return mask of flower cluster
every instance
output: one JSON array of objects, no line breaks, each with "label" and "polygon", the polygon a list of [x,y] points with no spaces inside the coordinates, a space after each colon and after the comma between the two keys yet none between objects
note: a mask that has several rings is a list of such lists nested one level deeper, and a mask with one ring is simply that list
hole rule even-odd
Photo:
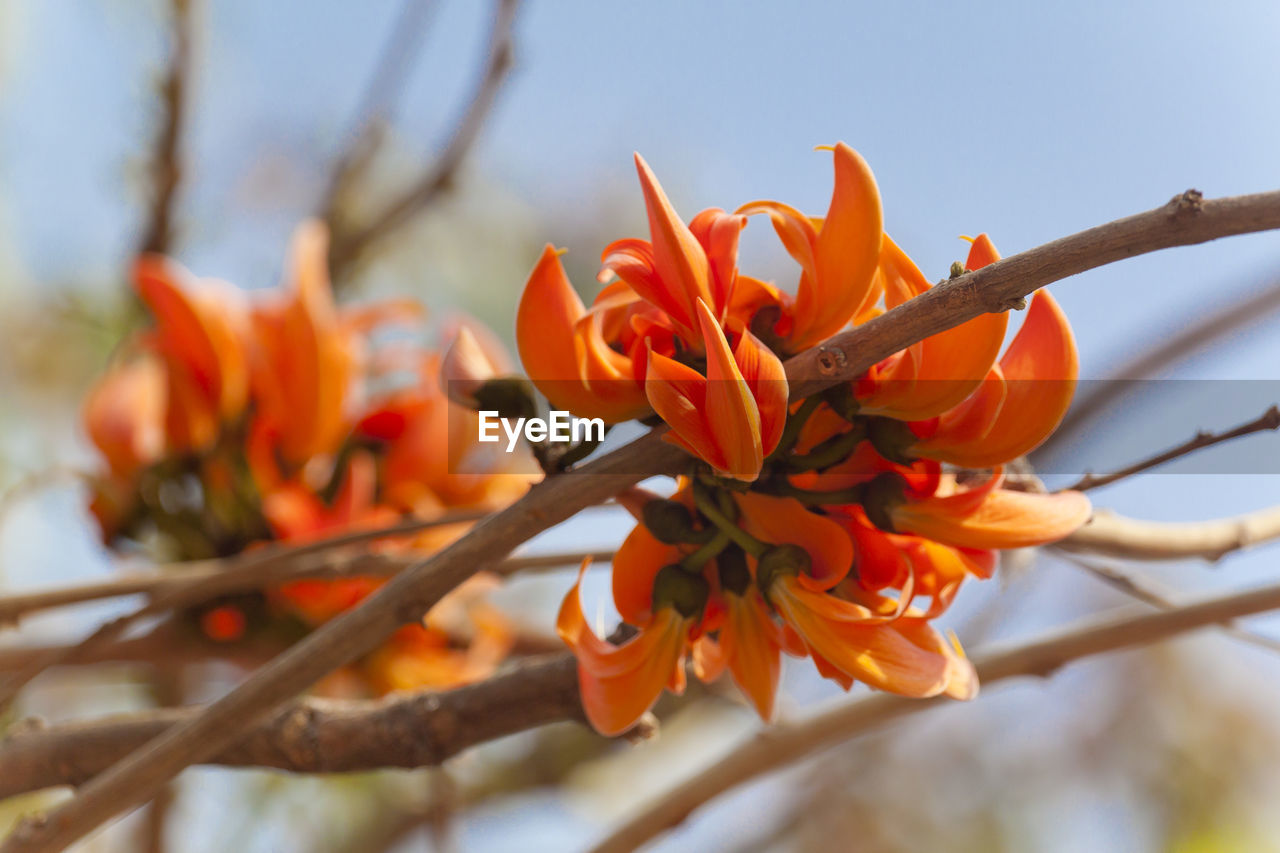
[{"label": "flower cluster", "polygon": [[[167,258],[144,255],[135,265],[136,290],[154,323],[125,342],[113,365],[89,393],[83,413],[87,432],[106,464],[95,480],[91,506],[108,544],[145,543],[157,557],[183,559],[233,556],[268,540],[297,543],[345,532],[377,529],[405,518],[434,519],[453,509],[498,509],[528,487],[516,460],[465,440],[476,435],[474,412],[450,402],[442,391],[442,357],[411,340],[423,312],[415,303],[396,301],[341,308],[334,304],[327,273],[327,232],[319,223],[306,223],[295,234],[289,271],[281,288],[251,294],[224,282],[194,277]],[[421,625],[408,625],[360,665],[365,682],[376,691],[474,680],[491,670],[511,646],[510,629],[481,596],[487,584],[482,578],[440,604]],[[355,578],[290,582],[261,594],[218,600],[191,614],[209,638],[222,641],[239,640],[259,619],[312,627],[353,606],[382,584],[380,578]],[[379,549],[435,549],[464,532],[466,525],[452,524],[377,543]],[[505,356],[486,330],[474,324],[457,335],[490,370],[502,368]]]},{"label": "flower cluster", "polygon": [[[791,400],[782,359],[913,298],[932,286],[910,258],[884,233],[879,192],[866,162],[846,144],[834,146],[834,191],[825,217],[810,217],[779,201],[754,201],[731,214],[711,208],[685,222],[676,214],[646,163],[636,156],[652,238],[619,240],[604,250],[600,280],[606,285],[589,309],[576,297],[553,247],[546,247],[526,286],[516,322],[520,354],[530,378],[554,405],[611,422],[657,415],[671,428],[665,437],[700,460],[668,500],[635,491],[623,499],[640,521],[613,560],[613,600],[632,635],[616,645],[597,637],[586,625],[575,585],[559,612],[558,632],[578,657],[584,708],[598,731],[617,734],[635,722],[666,689],[681,692],[689,657],[698,676],[709,681],[727,669],[764,718],[772,716],[782,653],[810,657],[820,673],[848,688],[855,680],[902,695],[971,697],[977,690],[975,673],[958,646],[930,623],[949,606],[966,577],[990,577],[998,550],[1052,543],[1088,520],[1090,504],[1080,493],[1041,494],[1004,488],[1003,466],[1035,448],[1058,426],[1074,392],[1078,356],[1067,320],[1046,291],[1034,295],[1022,326],[1002,354],[1008,315],[988,313],[895,353],[855,380],[803,399]],[[738,271],[740,232],[754,215],[766,215],[800,272],[794,295]],[[953,275],[999,260],[986,235],[972,240],[967,259]]]}]

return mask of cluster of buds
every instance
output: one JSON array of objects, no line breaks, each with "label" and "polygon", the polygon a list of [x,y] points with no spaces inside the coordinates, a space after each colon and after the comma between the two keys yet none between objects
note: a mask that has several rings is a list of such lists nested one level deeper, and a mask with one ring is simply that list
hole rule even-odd
[{"label": "cluster of buds", "polygon": [[[855,681],[908,696],[973,696],[977,679],[955,641],[944,638],[930,622],[948,608],[965,577],[990,577],[998,551],[1060,540],[1087,520],[1091,505],[1080,493],[1039,494],[1002,488],[1003,466],[1035,448],[1057,427],[1073,395],[1078,366],[1074,340],[1064,315],[1046,291],[1035,294],[1021,328],[1003,352],[1007,314],[986,314],[920,342],[878,363],[855,381],[792,401],[782,360],[921,294],[932,286],[914,263],[883,231],[880,195],[868,165],[852,148],[834,146],[834,190],[826,217],[811,217],[777,201],[755,201],[731,213],[709,208],[684,223],[641,158],[636,158],[652,239],[621,239],[604,250],[600,281],[606,285],[589,309],[575,295],[553,247],[547,247],[527,283],[518,313],[517,339],[526,372],[554,406],[611,422],[657,416],[670,427],[665,437],[700,460],[668,500],[633,493],[627,500],[639,522],[613,561],[613,599],[622,619],[637,631],[619,646],[602,640],[586,626],[575,585],[559,613],[558,632],[578,657],[584,707],[597,730],[616,734],[634,723],[666,688],[680,693],[689,656],[698,677],[712,680],[727,668],[764,718],[772,716],[782,652],[812,658],[819,672],[848,688]],[[800,271],[794,295],[738,271],[739,235],[752,215],[766,215]],[[966,262],[953,265],[953,276],[999,260],[990,239],[972,239]]]},{"label": "cluster of buds", "polygon": [[[437,352],[409,341],[424,315],[413,301],[387,301],[352,307],[335,306],[327,273],[327,230],[314,221],[299,228],[293,242],[290,267],[280,288],[249,293],[224,282],[197,278],[167,258],[144,255],[134,266],[137,293],[153,319],[150,327],[132,336],[88,395],[84,412],[86,431],[106,464],[94,480],[91,507],[108,545],[142,544],[157,558],[183,560],[234,556],[268,540],[296,543],[345,532],[377,529],[407,518],[430,520],[459,509],[491,510],[504,506],[526,489],[529,481],[516,458],[465,440],[475,436],[475,413],[448,400],[442,388],[442,359]],[[439,606],[421,625],[409,625],[363,663],[361,673],[374,691],[471,680],[490,672],[512,644],[508,628],[481,596],[486,582],[478,581]],[[288,583],[256,594],[211,602],[188,615],[215,641],[238,641],[261,620],[311,628],[359,602],[382,583],[374,577]],[[466,530],[456,523],[376,543],[382,549],[435,549]],[[490,371],[502,370],[506,358],[490,333],[474,324],[455,332]]]}]

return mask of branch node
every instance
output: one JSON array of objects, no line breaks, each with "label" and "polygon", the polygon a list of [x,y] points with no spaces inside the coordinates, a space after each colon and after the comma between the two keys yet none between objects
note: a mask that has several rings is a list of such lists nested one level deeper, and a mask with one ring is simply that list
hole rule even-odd
[{"label": "branch node", "polygon": [[1191,188],[1172,198],[1169,203],[1172,213],[1176,216],[1198,213],[1202,209],[1203,194],[1198,190]]},{"label": "branch node", "polygon": [[847,356],[842,349],[820,345],[817,356],[817,360],[819,371],[823,376],[829,376],[837,373],[843,368],[847,361]]}]

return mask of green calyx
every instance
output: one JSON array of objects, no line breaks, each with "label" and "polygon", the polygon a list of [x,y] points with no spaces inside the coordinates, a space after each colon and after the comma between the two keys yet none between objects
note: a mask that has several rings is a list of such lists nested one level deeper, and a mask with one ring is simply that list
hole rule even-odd
[{"label": "green calyx", "polygon": [[758,558],[757,575],[759,586],[767,592],[778,578],[786,576],[794,577],[802,572],[807,573],[811,570],[812,561],[807,551],[798,545],[786,544],[771,547]]},{"label": "green calyx", "polygon": [[919,441],[906,422],[893,419],[876,417],[868,419],[866,423],[866,436],[880,455],[889,460],[902,465],[910,465],[915,461],[909,450]]},{"label": "green calyx", "polygon": [[537,408],[533,388],[529,381],[521,377],[500,377],[486,381],[474,394],[477,409],[484,411],[497,411],[502,418],[509,419],[531,418],[537,416]]},{"label": "green calyx", "polygon": [[701,575],[690,573],[676,563],[662,568],[655,577],[652,598],[654,611],[666,606],[672,606],[682,617],[693,618],[702,613],[709,595],[709,584]]},{"label": "green calyx", "polygon": [[675,545],[682,544],[703,544],[708,542],[714,537],[714,530],[709,528],[701,530],[695,529],[692,514],[686,506],[677,501],[665,499],[656,499],[648,502],[643,506],[642,515],[644,525],[657,540],[665,544]]},{"label": "green calyx", "polygon": [[900,475],[889,471],[881,474],[866,484],[862,503],[868,519],[880,529],[889,532],[896,532],[892,520],[892,510],[905,501],[906,480]]}]

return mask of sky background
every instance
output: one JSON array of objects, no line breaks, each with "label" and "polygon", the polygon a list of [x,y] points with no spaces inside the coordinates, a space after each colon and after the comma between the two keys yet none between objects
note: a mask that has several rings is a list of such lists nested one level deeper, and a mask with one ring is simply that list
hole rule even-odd
[{"label": "sky background", "polygon": [[[1006,255],[1157,205],[1191,186],[1212,197],[1280,188],[1280,5],[1273,2],[943,3],[603,2],[531,0],[519,12],[514,69],[464,174],[468,200],[450,209],[459,218],[414,232],[442,256],[406,285],[394,267],[374,274],[375,288],[412,287],[438,301],[478,311],[507,335],[526,269],[540,244],[588,234],[602,212],[637,229],[569,247],[588,267],[608,239],[642,233],[643,213],[630,155],[643,152],[683,215],[766,197],[821,214],[830,194],[830,158],[812,147],[846,140],[868,159],[882,188],[887,229],[934,280],[965,252],[956,236],[987,231]],[[42,299],[69,291],[118,289],[143,217],[142,158],[155,118],[153,88],[167,48],[161,4],[116,0],[0,1],[0,301]],[[402,3],[317,0],[197,2],[198,28],[176,255],[195,271],[255,287],[276,282],[290,229],[317,206],[330,162],[351,137],[353,111]],[[1106,379],[1120,363],[1196,319],[1280,278],[1280,232],[1148,255],[1076,277],[1052,288],[1076,328],[1084,377]],[[1280,338],[1274,317],[1240,329],[1212,353],[1169,366],[1168,377],[1276,381],[1277,385],[1242,385],[1239,405],[1153,404],[1087,429],[1082,441],[1156,447],[1251,418],[1280,385]],[[440,149],[469,91],[487,36],[489,3],[445,0],[432,5],[433,21],[397,112],[390,155],[396,169],[408,169]],[[1244,439],[1231,452],[1263,455],[1273,475],[1161,475],[1136,479],[1097,495],[1097,502],[1139,517],[1178,520],[1223,516],[1280,502],[1274,435]],[[93,558],[89,535],[69,543],[56,522],[79,498],[60,492],[12,510],[1,526],[24,536],[0,536],[0,561],[14,578],[46,579]],[[1050,566],[1005,629],[1023,635],[1096,606],[1060,592],[1087,582]],[[1208,572],[1200,565],[1160,568],[1162,579],[1190,590],[1232,587],[1276,576],[1274,553],[1264,550],[1229,559],[1229,571]],[[1079,825],[1060,848],[1134,849],[1143,836],[1100,803],[1067,811]],[[504,805],[524,812],[467,824],[475,839],[522,819],[548,839],[579,833],[584,816],[563,802]],[[747,261],[785,272],[769,227],[756,221],[744,236]],[[458,284],[491,246],[508,259],[480,291]],[[1280,675],[1276,659],[1247,654],[1222,664]],[[614,526],[558,533],[559,540],[616,536]],[[714,819],[696,823],[664,848],[707,836]],[[47,450],[17,461],[19,470],[47,464],[52,450]],[[563,578],[537,582],[548,597],[563,594]]]}]

